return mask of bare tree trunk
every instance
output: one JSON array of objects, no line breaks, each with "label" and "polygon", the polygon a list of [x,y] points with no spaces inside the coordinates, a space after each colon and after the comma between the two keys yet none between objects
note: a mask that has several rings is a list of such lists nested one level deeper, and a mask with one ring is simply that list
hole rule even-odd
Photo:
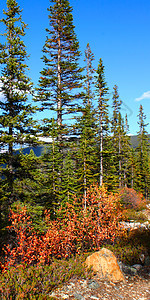
[{"label": "bare tree trunk", "polygon": [[103,136],[102,121],[102,115],[100,115],[100,187],[102,186],[103,182]]},{"label": "bare tree trunk", "polygon": [[133,180],[134,176],[133,165],[131,167],[131,188],[133,188],[134,182],[134,178]]},{"label": "bare tree trunk", "polygon": [[88,106],[90,102],[89,98],[90,96],[90,88],[89,75],[89,57],[87,60],[87,79],[88,77],[87,83],[87,87],[88,101]]},{"label": "bare tree trunk", "polygon": [[119,133],[119,187],[120,189],[122,185],[121,178],[121,137]]},{"label": "bare tree trunk", "polygon": [[60,34],[58,31],[58,84],[57,89],[58,87],[57,96],[57,121],[58,127],[61,127],[62,123],[62,107],[61,92],[61,65],[60,67],[61,59],[61,47]]},{"label": "bare tree trunk", "polygon": [[54,154],[55,150],[55,146],[54,137],[52,141],[53,149],[53,168],[52,166],[53,172],[53,192],[55,195],[55,174],[54,176],[55,171],[55,167],[54,158],[55,157]]},{"label": "bare tree trunk", "polygon": [[86,206],[87,194],[87,186],[86,171],[86,158],[84,154],[84,200],[85,198],[84,203],[84,207],[86,210]]},{"label": "bare tree trunk", "polygon": [[[57,69],[57,116],[58,134],[58,139],[57,137],[58,142],[60,157],[62,157],[62,130],[61,132],[62,126],[62,107],[61,90],[61,47],[60,30],[60,20],[58,20],[58,52]],[[60,183],[60,185],[62,180],[61,177],[62,169],[63,167],[62,162],[59,167],[58,176],[58,180]],[[60,5],[60,0],[58,0],[58,5]]]},{"label": "bare tree trunk", "polygon": [[[11,142],[9,142],[8,149],[9,160],[8,160],[9,176],[8,180],[9,184],[9,194],[10,192],[9,200],[9,204],[13,202],[13,143]],[[9,135],[11,138],[13,134],[13,130],[11,125],[9,128]]]}]

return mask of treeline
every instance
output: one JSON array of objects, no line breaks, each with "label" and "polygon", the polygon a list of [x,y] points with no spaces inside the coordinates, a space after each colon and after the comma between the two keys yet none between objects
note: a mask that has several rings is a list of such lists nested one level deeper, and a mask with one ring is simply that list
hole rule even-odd
[{"label": "treeline", "polygon": [[[133,188],[142,193],[148,199],[150,191],[150,164],[148,135],[146,128],[145,115],[141,104],[137,121],[139,126],[138,137],[138,146],[135,150],[130,146],[128,119],[127,114],[124,119],[121,112],[122,101],[120,99],[117,85],[114,86],[111,100],[110,93],[105,77],[105,70],[102,58],[100,58],[96,71],[93,66],[94,56],[88,43],[84,55],[84,67],[80,67],[81,55],[73,21],[72,8],[67,0],[51,0],[51,5],[48,9],[49,13],[49,26],[46,30],[46,39],[43,48],[43,68],[40,73],[39,83],[36,88],[28,76],[27,53],[23,38],[25,34],[26,25],[22,20],[22,11],[16,0],[7,0],[7,9],[4,13],[4,17],[1,21],[6,28],[1,38],[0,49],[0,62],[1,66],[0,87],[1,94],[0,103],[0,160],[1,166],[0,171],[1,175],[0,198],[0,220],[1,228],[6,225],[9,208],[19,201],[26,204],[37,217],[47,208],[51,210],[52,216],[55,216],[55,211],[59,206],[72,201],[74,195],[79,196],[84,195],[85,207],[88,188],[93,184],[104,185],[112,192],[119,188],[126,187]],[[24,146],[34,146],[40,143],[39,137],[51,138],[49,145],[39,158],[32,151],[27,155],[22,154]],[[39,121],[35,119],[35,113],[42,114],[48,110],[50,118],[44,118]],[[16,147],[20,149],[19,154],[15,152]]]}]

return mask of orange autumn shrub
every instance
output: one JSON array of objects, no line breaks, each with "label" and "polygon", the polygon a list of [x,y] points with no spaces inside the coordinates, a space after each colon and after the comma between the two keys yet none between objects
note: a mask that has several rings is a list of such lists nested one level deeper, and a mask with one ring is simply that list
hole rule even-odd
[{"label": "orange autumn shrub", "polygon": [[133,188],[129,188],[125,187],[121,189],[120,188],[119,192],[121,203],[122,203],[124,208],[127,209],[134,209],[138,210],[143,208],[145,206],[146,202],[146,201],[143,196],[142,193],[138,192],[136,192]]},{"label": "orange autumn shrub", "polygon": [[[9,244],[5,246],[5,260],[4,269],[8,268],[10,265],[14,265],[18,263],[31,265],[34,264],[50,264],[53,257],[58,258],[68,258],[72,255],[79,254],[88,251],[99,250],[104,243],[113,243],[118,236],[122,233],[122,226],[119,224],[122,217],[119,201],[119,197],[116,195],[108,194],[106,190],[97,186],[94,186],[89,189],[87,193],[87,197],[80,200],[74,199],[72,204],[66,203],[65,213],[64,211],[64,207],[60,207],[58,211],[56,220],[51,220],[51,217],[48,211],[45,212],[46,231],[41,234],[34,231],[31,219],[27,215],[26,206],[22,210],[18,207],[16,212],[11,210],[10,215],[11,225],[8,229],[14,233],[15,242],[11,248]],[[86,210],[85,207],[85,200],[86,202]]]},{"label": "orange autumn shrub", "polygon": [[[86,249],[95,250],[99,250],[103,243],[112,243],[115,241],[116,237],[120,235],[122,228],[119,221],[123,218],[121,212],[121,208],[119,203],[119,199],[117,195],[108,194],[106,188],[99,188],[98,186],[94,186],[89,189],[87,194],[86,205],[86,210],[82,209],[80,212],[81,218],[81,224],[79,230],[80,240],[80,244],[85,252]],[[82,208],[84,206],[85,198],[83,200]]]},{"label": "orange autumn shrub", "polygon": [[16,213],[12,210],[10,210],[10,218],[11,224],[8,228],[13,237],[13,241],[11,244],[5,245],[4,250],[3,248],[5,255],[5,265],[4,263],[5,268],[6,268],[17,263],[30,264],[37,261],[39,244],[39,240],[37,235],[34,231],[32,225],[32,221],[30,220],[30,216],[27,215],[27,210],[25,206],[20,208],[19,204],[16,208]]}]

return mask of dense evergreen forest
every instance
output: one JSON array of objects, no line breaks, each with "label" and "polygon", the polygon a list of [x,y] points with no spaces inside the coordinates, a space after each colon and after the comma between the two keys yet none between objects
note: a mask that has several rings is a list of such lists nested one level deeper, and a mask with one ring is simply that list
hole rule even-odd
[{"label": "dense evergreen forest", "polygon": [[[15,203],[25,203],[34,218],[39,220],[45,209],[50,209],[51,217],[55,219],[56,211],[60,205],[65,208],[66,202],[72,203],[74,195],[79,198],[84,195],[85,207],[88,188],[93,185],[105,186],[109,192],[114,192],[124,187],[132,188],[141,193],[148,199],[150,194],[150,145],[145,113],[142,104],[139,108],[139,113],[137,117],[138,129],[137,135],[138,143],[136,147],[132,147],[129,133],[128,116],[122,117],[122,102],[119,95],[119,89],[116,84],[110,92],[105,75],[105,66],[101,57],[96,70],[93,66],[94,56],[88,42],[84,55],[83,67],[81,65],[81,55],[73,21],[72,8],[67,0],[51,0],[51,4],[48,9],[49,15],[49,26],[46,31],[42,54],[43,68],[40,72],[37,88],[28,76],[28,67],[27,62],[28,56],[24,42],[24,38],[27,25],[22,21],[22,11],[16,0],[7,0],[7,9],[4,13],[4,17],[1,21],[5,29],[1,37],[0,50],[0,63],[1,67],[0,82],[0,90],[1,94],[0,103],[0,160],[1,164],[0,171],[0,226],[2,230],[8,223],[8,216],[10,207],[14,207]],[[40,146],[44,139],[49,140],[40,156],[36,155],[32,149],[29,154],[24,154],[23,148]],[[49,117],[37,121],[34,116],[37,111],[42,114],[48,110]]]}]

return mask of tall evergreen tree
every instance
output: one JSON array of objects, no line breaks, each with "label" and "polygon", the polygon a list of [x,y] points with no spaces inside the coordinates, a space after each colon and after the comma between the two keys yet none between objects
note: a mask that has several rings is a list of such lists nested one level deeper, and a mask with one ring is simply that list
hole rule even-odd
[{"label": "tall evergreen tree", "polygon": [[71,202],[73,201],[73,197],[75,194],[76,196],[78,192],[77,187],[78,189],[77,178],[77,173],[75,167],[74,152],[73,147],[73,143],[70,141],[66,150],[66,153],[65,158],[63,162],[63,175],[62,182],[61,195],[61,199],[65,206],[66,201],[70,203]]},{"label": "tall evergreen tree", "polygon": [[127,116],[126,114],[125,123],[124,121],[121,114],[121,106],[122,102],[119,97],[118,91],[118,87],[115,85],[113,89],[114,89],[113,94],[113,103],[112,108],[113,106],[113,114],[111,122],[111,130],[112,134],[113,150],[114,164],[115,168],[114,177],[116,177],[115,183],[116,187],[120,188],[127,185],[127,174],[128,162],[129,158],[130,146],[128,134],[128,123]]},{"label": "tall evergreen tree", "polygon": [[63,157],[60,152],[59,149],[59,144],[57,139],[58,135],[58,127],[57,122],[53,119],[54,118],[50,119],[45,118],[43,121],[43,126],[41,126],[42,135],[47,138],[51,137],[50,138],[51,141],[46,145],[46,151],[42,154],[42,158],[45,168],[45,172],[49,179],[48,182],[49,188],[49,192],[51,195],[52,201],[54,204],[55,209],[61,199],[62,193],[61,181],[58,175],[60,167],[60,165],[63,166]]},{"label": "tall evergreen tree", "polygon": [[82,194],[84,194],[85,200],[86,202],[86,198],[87,188],[96,181],[97,173],[96,175],[97,169],[96,163],[97,155],[96,148],[96,144],[97,122],[95,116],[95,111],[94,111],[92,106],[87,104],[82,109],[83,115],[78,118],[77,119],[76,130],[76,134],[78,137],[78,142],[76,145],[76,153],[75,158],[76,156],[76,169],[78,181],[78,191]]},{"label": "tall evergreen tree", "polygon": [[121,157],[122,145],[122,139],[123,133],[121,111],[121,101],[119,98],[118,89],[119,88],[115,85],[113,89],[113,106],[112,104],[113,110],[113,116],[111,122],[111,131],[113,135],[112,138],[113,142],[114,156],[114,162],[115,168],[116,170],[114,175],[116,176],[116,184],[120,186],[118,187],[121,187],[122,178],[121,174],[122,168],[122,161]]},{"label": "tall evergreen tree", "polygon": [[[128,183],[127,174],[129,171],[129,165],[130,151],[131,151],[130,147],[130,143],[128,133],[129,129],[128,124],[127,114],[124,121],[121,114],[121,106],[122,102],[119,97],[118,91],[118,87],[115,85],[113,89],[113,102],[112,106],[113,110],[113,114],[111,122],[111,126],[113,155],[114,175],[114,186],[120,188],[124,186],[127,186]],[[129,178],[129,173],[128,176]]]},{"label": "tall evergreen tree", "polygon": [[147,199],[149,192],[150,194],[150,174],[149,161],[149,157],[150,145],[148,141],[148,134],[146,130],[146,126],[149,125],[145,123],[146,116],[144,113],[143,107],[144,106],[140,105],[138,117],[139,119],[138,123],[139,125],[138,138],[139,144],[138,142],[138,147],[136,148],[137,166],[137,173],[136,171],[137,179],[137,187],[144,195]]},{"label": "tall evergreen tree", "polygon": [[94,84],[94,75],[95,69],[94,71],[93,64],[94,56],[88,43],[85,52],[85,58],[84,60],[86,63],[85,69],[86,71],[84,83],[85,93],[81,107],[79,108],[81,115],[76,118],[76,134],[78,137],[78,141],[76,147],[76,168],[78,181],[78,191],[84,194],[85,200],[85,207],[86,205],[86,197],[87,189],[96,179],[96,130],[97,124],[95,111],[93,106],[94,98],[93,90]]},{"label": "tall evergreen tree", "polygon": [[72,12],[72,8],[70,5],[68,0],[51,0],[52,4],[48,10],[49,12],[49,23],[50,27],[46,29],[47,35],[45,44],[43,48],[43,55],[42,59],[45,65],[45,66],[41,72],[41,76],[39,82],[38,95],[37,99],[41,101],[42,109],[49,109],[55,111],[57,114],[57,121],[59,132],[58,136],[58,140],[61,142],[63,134],[62,129],[63,125],[63,118],[64,114],[68,114],[70,112],[75,108],[73,100],[77,100],[80,96],[79,89],[82,85],[82,70],[79,66],[78,62],[80,57],[79,45],[74,29]]},{"label": "tall evergreen tree", "polygon": [[123,141],[123,157],[122,161],[123,167],[123,186],[128,187],[126,186],[131,186],[131,170],[130,166],[132,154],[131,156],[132,149],[131,151],[131,146],[129,134],[129,131],[128,118],[126,113],[125,118],[124,132]]},{"label": "tall evergreen tree", "polygon": [[27,75],[28,67],[26,63],[28,57],[26,52],[26,48],[24,44],[23,38],[25,34],[26,25],[22,20],[21,10],[16,0],[7,0],[7,9],[4,13],[5,17],[0,21],[5,25],[6,31],[2,35],[5,42],[0,44],[0,62],[1,66],[0,87],[0,91],[3,96],[0,102],[1,115],[0,116],[0,132],[1,130],[0,144],[4,147],[5,155],[3,152],[3,163],[5,163],[5,167],[1,171],[4,176],[5,185],[3,185],[5,192],[5,197],[7,192],[8,199],[7,205],[13,201],[15,196],[13,193],[13,184],[15,176],[17,156],[14,154],[15,146],[32,143],[34,141],[31,137],[33,122],[31,116],[33,109],[28,101],[28,96],[32,91],[32,84]]},{"label": "tall evergreen tree", "polygon": [[136,151],[132,146],[131,148],[129,157],[128,168],[128,187],[130,187],[136,189]]},{"label": "tall evergreen tree", "polygon": [[50,113],[52,112],[53,116],[57,123],[57,144],[59,155],[57,153],[57,158],[59,158],[57,174],[59,185],[59,194],[63,191],[64,187],[63,182],[63,176],[65,155],[68,151],[65,151],[68,132],[66,124],[72,113],[76,110],[78,102],[82,93],[80,92],[82,85],[82,81],[83,77],[82,73],[83,69],[79,65],[79,60],[80,56],[79,45],[75,32],[73,22],[72,8],[70,5],[68,0],[51,0],[51,4],[48,9],[49,15],[49,28],[46,29],[47,35],[43,50],[43,55],[42,59],[44,63],[44,67],[41,74],[39,81],[37,99],[41,104],[42,110],[49,109]]},{"label": "tall evergreen tree", "polygon": [[[108,140],[107,139],[106,137],[108,132],[109,127],[108,106],[108,89],[107,84],[105,80],[104,67],[102,59],[100,58],[97,71],[96,70],[97,76],[96,87],[98,99],[98,105],[97,112],[98,110],[99,130],[99,143],[100,147],[99,156],[99,174],[100,174],[99,178],[99,182],[100,186],[102,186],[104,179],[104,163],[105,165],[104,158],[104,154],[107,161],[107,159],[105,154],[107,154],[107,145],[104,149],[104,141],[106,146]],[[105,137],[105,142],[104,139],[104,135]]]},{"label": "tall evergreen tree", "polygon": [[86,47],[85,53],[85,57],[84,61],[86,62],[86,68],[85,85],[85,89],[86,91],[84,101],[87,105],[92,104],[93,96],[94,98],[93,92],[94,82],[95,84],[94,77],[95,69],[93,67],[94,55],[91,50],[89,43],[88,43]]}]

